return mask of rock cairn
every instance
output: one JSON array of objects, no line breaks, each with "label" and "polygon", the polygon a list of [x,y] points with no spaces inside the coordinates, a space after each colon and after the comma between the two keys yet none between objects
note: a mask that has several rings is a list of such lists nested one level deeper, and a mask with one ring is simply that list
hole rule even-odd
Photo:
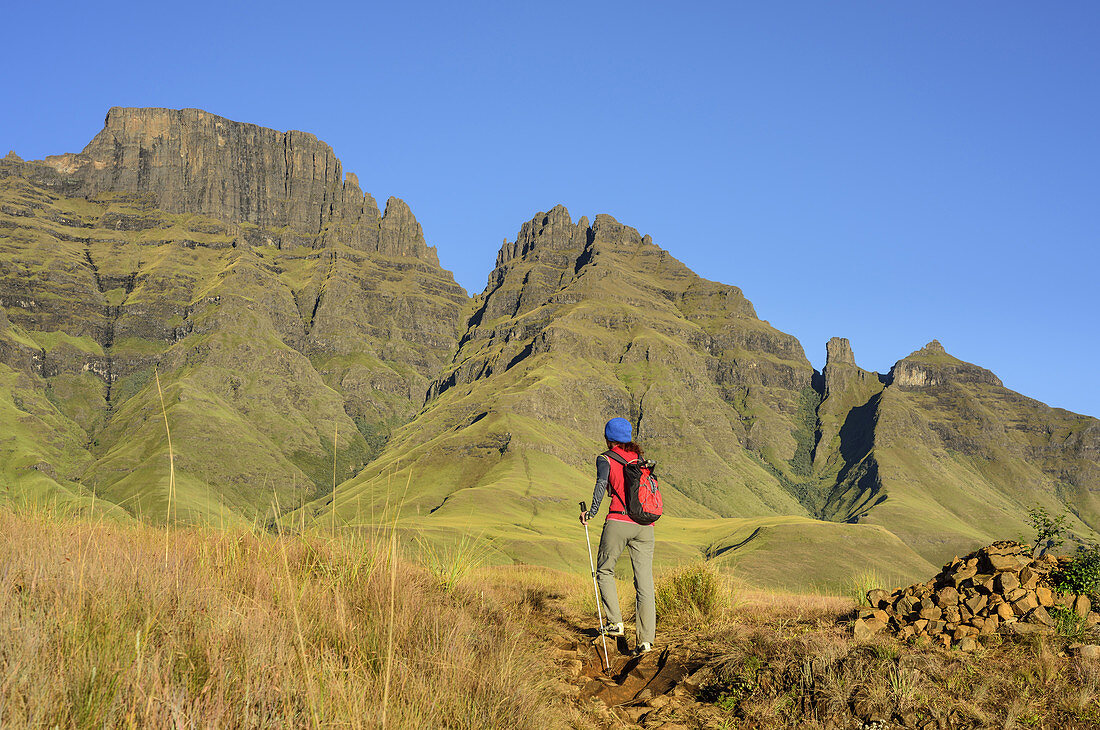
[{"label": "rock cairn", "polygon": [[962,558],[956,557],[929,581],[893,591],[875,589],[866,593],[870,608],[861,609],[853,630],[857,639],[865,639],[886,630],[903,640],[928,640],[947,648],[956,647],[964,651],[976,650],[984,638],[1000,634],[1053,633],[1056,625],[1051,609],[1074,611],[1088,628],[1096,628],[1100,621],[1100,614],[1093,610],[1089,595],[1059,594],[1050,579],[1059,568],[1061,559],[1051,556],[1032,558],[1030,546],[1005,540],[981,549]]}]

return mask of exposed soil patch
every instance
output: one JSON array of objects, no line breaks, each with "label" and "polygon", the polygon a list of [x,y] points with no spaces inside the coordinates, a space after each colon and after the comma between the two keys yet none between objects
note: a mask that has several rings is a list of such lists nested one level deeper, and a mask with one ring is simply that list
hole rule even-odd
[{"label": "exposed soil patch", "polygon": [[604,645],[594,630],[575,628],[566,634],[560,628],[552,640],[555,656],[565,675],[566,691],[574,696],[582,707],[597,705],[603,708],[596,713],[611,726],[631,725],[640,722],[653,727],[661,726],[658,715],[669,715],[672,710],[696,703],[694,697],[699,687],[689,681],[715,657],[694,651],[686,642],[674,642],[639,656],[633,656],[626,638],[608,639],[606,643],[607,659],[605,664]]},{"label": "exposed soil patch", "polygon": [[881,633],[862,642],[852,637],[852,624],[858,615],[849,601],[827,597],[742,594],[735,608],[714,619],[682,623],[686,628],[659,624],[657,649],[639,657],[630,656],[631,640],[607,640],[609,670],[604,668],[603,647],[595,629],[595,619],[570,610],[563,595],[538,590],[526,603],[548,642],[544,646],[560,669],[558,690],[573,698],[586,723],[577,726],[662,728],[666,730],[737,728],[812,728],[844,730],[945,730],[991,728],[1100,728],[1100,660],[1089,660],[1074,650],[1068,636],[1004,636],[1002,642],[971,653],[925,644],[912,645]]}]

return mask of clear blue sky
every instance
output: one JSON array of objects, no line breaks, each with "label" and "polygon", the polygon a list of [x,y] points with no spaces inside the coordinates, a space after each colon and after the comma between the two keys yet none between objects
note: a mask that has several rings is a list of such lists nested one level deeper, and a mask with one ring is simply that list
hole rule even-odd
[{"label": "clear blue sky", "polygon": [[881,371],[934,337],[951,353],[995,371],[1012,389],[1056,406],[1100,416],[1097,276],[1100,255],[1100,4],[1089,2],[810,2],[779,3],[278,3],[9,3],[6,8],[0,145],[29,159],[80,148],[97,132],[110,105],[198,107],[233,119],[317,134],[380,201],[393,194],[408,201],[447,267],[469,291],[481,291],[501,241],[537,212],[563,202],[575,218],[605,212],[640,230],[706,278],[739,285],[771,324],[798,337],[818,368],[829,336],[848,336],[861,366]]}]

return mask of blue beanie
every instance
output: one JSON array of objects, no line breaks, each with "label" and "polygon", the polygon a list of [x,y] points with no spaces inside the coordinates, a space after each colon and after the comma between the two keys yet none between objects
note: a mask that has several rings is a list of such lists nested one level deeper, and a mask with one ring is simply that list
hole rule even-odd
[{"label": "blue beanie", "polygon": [[605,426],[604,434],[607,439],[614,442],[623,443],[630,443],[632,440],[632,428],[630,423],[627,419],[620,417],[616,417],[609,420]]}]

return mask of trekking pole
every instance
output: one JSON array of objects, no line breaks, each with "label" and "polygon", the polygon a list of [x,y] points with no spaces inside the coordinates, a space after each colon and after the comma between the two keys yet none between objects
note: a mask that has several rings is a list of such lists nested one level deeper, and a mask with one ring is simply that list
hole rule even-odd
[{"label": "trekking pole", "polygon": [[[596,573],[594,565],[587,522],[584,524],[588,549],[590,560],[590,566],[600,627],[600,634],[603,646],[605,669],[609,672],[610,666],[606,644],[606,636],[604,629],[599,591],[596,579]],[[585,502],[581,501],[580,506],[582,514],[587,511]]]}]

